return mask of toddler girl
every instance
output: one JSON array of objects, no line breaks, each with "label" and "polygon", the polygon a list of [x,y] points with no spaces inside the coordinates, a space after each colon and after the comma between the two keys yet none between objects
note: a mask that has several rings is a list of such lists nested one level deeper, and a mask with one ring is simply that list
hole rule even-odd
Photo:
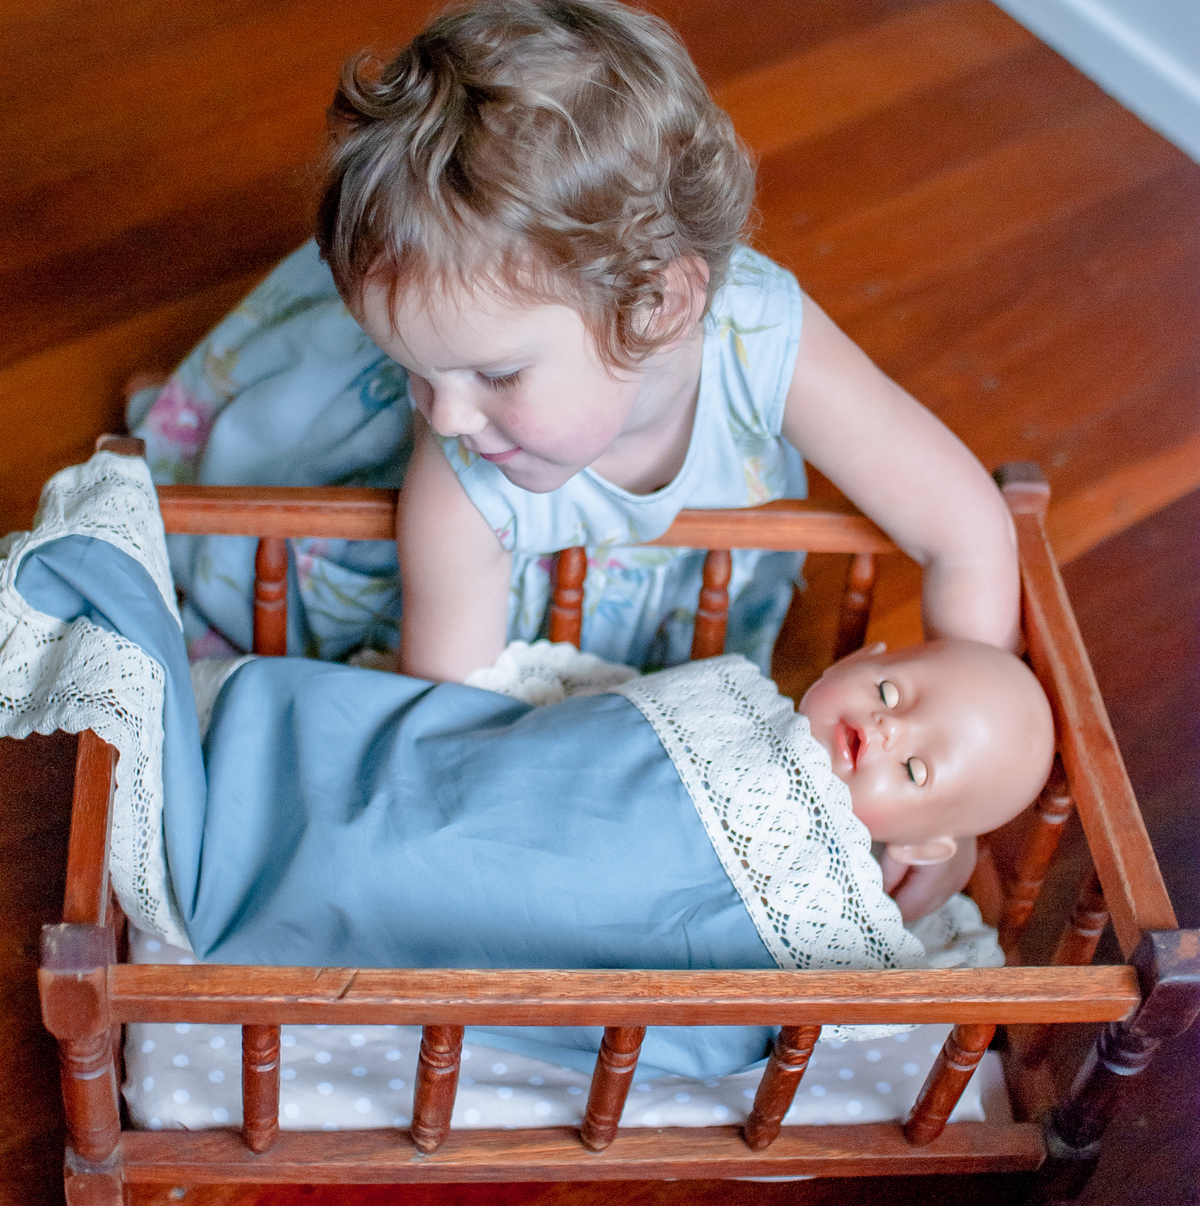
[{"label": "toddler girl", "polygon": [[[430,680],[460,680],[495,661],[509,639],[536,639],[545,624],[550,553],[573,544],[589,548],[583,649],[643,669],[687,659],[702,553],[632,547],[663,534],[682,507],[737,507],[806,494],[802,457],[815,465],[924,567],[923,616],[928,637],[957,636],[1010,647],[1016,635],[1018,580],[1011,526],[1000,496],[971,454],[942,424],[874,366],[780,267],[739,243],[749,220],[754,173],[726,115],[714,106],[685,50],[662,21],[611,0],[487,0],[440,16],[381,71],[365,59],[347,66],[331,110],[332,143],[317,222],[317,243],[291,256],[190,356],[161,394],[134,396],[130,416],[158,478],[217,483],[403,485],[398,520],[402,612],[391,553],[377,546],[326,541],[296,542],[289,646],[330,658],[399,642],[399,668]],[[176,537],[172,553],[195,654],[249,646],[253,542]],[[728,647],[766,666],[800,563],[795,554],[735,553]]]}]

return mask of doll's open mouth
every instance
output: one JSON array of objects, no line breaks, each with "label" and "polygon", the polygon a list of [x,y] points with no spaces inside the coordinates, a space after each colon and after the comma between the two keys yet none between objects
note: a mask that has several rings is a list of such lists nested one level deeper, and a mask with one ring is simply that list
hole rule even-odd
[{"label": "doll's open mouth", "polygon": [[857,729],[843,721],[839,721],[837,728],[836,739],[839,750],[850,763],[851,768],[856,768],[857,760],[862,743],[861,734]]},{"label": "doll's open mouth", "polygon": [[492,463],[503,463],[510,459],[520,451],[520,447],[516,447],[503,452],[490,454],[482,453],[479,454],[482,458]]}]

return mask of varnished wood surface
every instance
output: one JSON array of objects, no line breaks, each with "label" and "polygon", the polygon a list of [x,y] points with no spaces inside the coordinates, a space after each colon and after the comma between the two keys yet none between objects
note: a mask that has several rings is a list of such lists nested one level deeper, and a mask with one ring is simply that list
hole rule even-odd
[{"label": "varnished wood surface", "polygon": [[1127,1017],[1140,1001],[1136,975],[1127,967],[950,969],[944,971],[794,972],[772,971],[546,971],[251,968],[210,964],[181,967],[145,964],[110,967],[108,989],[114,1020],[210,1023],[586,1025],[799,1025],[896,1021],[951,1022],[1100,1021]]},{"label": "varnished wood surface", "polygon": [[[897,1124],[869,1123],[855,1125],[787,1128],[765,1152],[750,1151],[736,1126],[658,1130],[626,1129],[602,1152],[586,1151],[573,1128],[481,1133],[454,1131],[433,1154],[420,1155],[405,1132],[382,1129],[345,1134],[282,1132],[270,1151],[257,1157],[245,1148],[236,1132],[216,1130],[185,1135],[149,1132],[129,1133],[121,1139],[127,1184],[253,1182],[268,1168],[272,1179],[286,1183],[337,1183],[342,1164],[355,1163],[355,1172],[365,1183],[456,1180],[557,1180],[687,1176],[701,1159],[723,1176],[821,1175],[854,1176],[877,1170],[897,1175],[926,1172],[965,1173],[989,1163],[996,1172],[1034,1169],[1043,1157],[1037,1129],[1025,1123],[992,1128],[976,1123],[950,1124],[939,1138],[921,1149],[908,1144]],[[194,1159],[181,1160],[178,1152],[195,1152]],[[669,1132],[670,1144],[660,1141]]]}]

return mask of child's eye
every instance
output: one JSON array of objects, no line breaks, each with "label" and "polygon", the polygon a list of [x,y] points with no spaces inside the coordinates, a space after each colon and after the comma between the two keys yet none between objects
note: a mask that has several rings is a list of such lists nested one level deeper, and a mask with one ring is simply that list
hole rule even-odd
[{"label": "child's eye", "polygon": [[889,708],[894,708],[899,702],[900,694],[898,689],[895,684],[885,680],[880,683],[878,687],[880,697],[884,705]]},{"label": "child's eye", "polygon": [[497,390],[512,387],[518,382],[520,375],[519,370],[505,375],[495,376],[481,373],[480,376],[483,381],[489,388]]},{"label": "child's eye", "polygon": [[921,758],[911,757],[906,761],[905,766],[909,780],[918,786],[924,786],[928,778],[928,768]]}]

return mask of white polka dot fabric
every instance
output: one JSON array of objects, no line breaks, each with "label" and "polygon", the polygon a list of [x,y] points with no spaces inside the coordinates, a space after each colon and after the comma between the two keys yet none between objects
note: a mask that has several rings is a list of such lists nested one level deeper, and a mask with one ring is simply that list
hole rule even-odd
[{"label": "white polka dot fabric", "polygon": [[[281,1041],[280,1125],[291,1130],[330,1130],[409,1126],[420,1033],[417,1027],[370,1026],[284,1026]],[[241,1124],[239,1026],[180,1024],[132,1024],[127,1027],[125,1095],[134,1126],[145,1129],[200,1129]],[[818,1044],[785,1124],[813,1124],[879,1121],[902,1117],[910,1107],[950,1027],[930,1025],[873,1042]],[[492,1048],[466,1044],[451,1127],[459,1129],[509,1129],[580,1124],[586,1102],[588,1077],[575,1071]],[[671,1076],[640,1082],[631,1091],[620,1125],[632,1127],[698,1126],[743,1122],[750,1111],[761,1068],[705,1082]],[[1009,1117],[997,1056],[989,1051],[951,1118],[956,1122]],[[131,957],[134,962],[193,962],[186,953],[131,930]]]}]

